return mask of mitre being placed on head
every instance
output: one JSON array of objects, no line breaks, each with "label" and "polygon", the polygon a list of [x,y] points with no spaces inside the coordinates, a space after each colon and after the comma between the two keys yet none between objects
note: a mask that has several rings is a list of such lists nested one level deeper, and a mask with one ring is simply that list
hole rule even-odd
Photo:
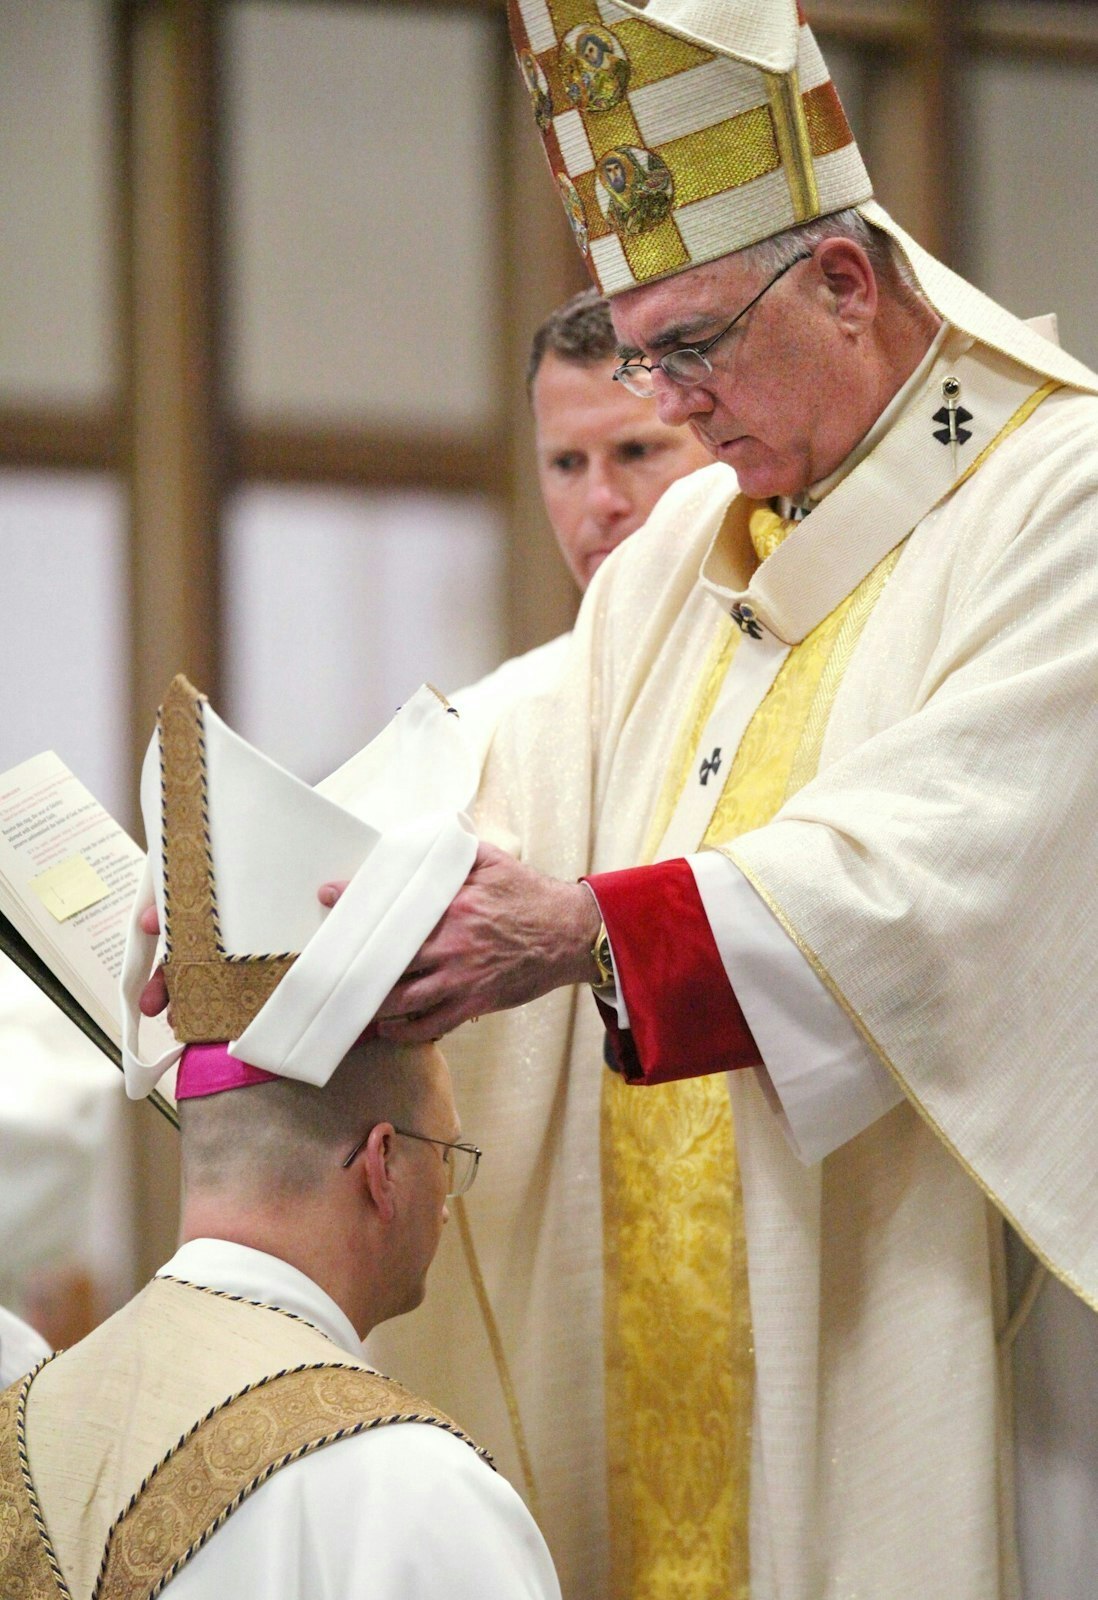
[{"label": "mitre being placed on head", "polygon": [[[186,1050],[176,1095],[207,1093],[280,1075],[323,1086],[363,1031],[468,876],[478,842],[464,813],[476,790],[478,769],[455,715],[432,689],[421,688],[369,746],[314,790],[228,729],[185,678],[177,677],[166,695],[142,771],[141,800],[148,844],[146,879],[132,913],[122,977],[123,1064],[128,1095],[143,1098]],[[156,900],[175,1047],[153,1062],[142,1061],[138,1048],[138,999],[154,958],[156,940],[139,929],[139,913]],[[323,882],[349,880],[337,906],[325,911],[316,895]]]},{"label": "mitre being placed on head", "polygon": [[608,297],[702,265],[829,214],[852,208],[896,240],[931,304],[951,323],[1040,373],[1080,388],[1094,389],[1094,373],[1049,343],[926,252],[874,201],[872,185],[821,51],[795,0],[650,0],[646,6],[621,0],[507,0],[512,38],[558,192],[595,282]]}]

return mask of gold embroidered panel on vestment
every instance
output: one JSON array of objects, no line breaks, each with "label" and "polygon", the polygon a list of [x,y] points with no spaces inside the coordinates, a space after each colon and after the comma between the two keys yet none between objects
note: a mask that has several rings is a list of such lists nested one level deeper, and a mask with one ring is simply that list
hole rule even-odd
[{"label": "gold embroidered panel on vestment", "polygon": [[33,1493],[22,1439],[28,1378],[0,1393],[0,1597],[9,1600],[72,1600],[51,1548]]},{"label": "gold embroidered panel on vestment", "polygon": [[746,1482],[738,1467],[738,1440],[750,1430],[751,1385],[742,1383],[736,1347],[742,1339],[751,1346],[746,1294],[729,1295],[744,1242],[728,1092],[720,1075],[637,1090],[607,1072],[602,1101],[602,1161],[606,1281],[605,1326],[609,1498],[611,1513],[613,1594],[628,1600],[738,1600],[747,1593],[735,1580],[747,1551],[732,1549]]},{"label": "gold embroidered panel on vestment", "polygon": [[166,957],[163,971],[171,1001],[172,1026],[177,1038],[188,1043],[226,1041],[238,1038],[250,1024],[296,957],[291,953],[233,958],[225,952],[220,935],[210,836],[203,716],[204,698],[180,675],[166,693],[159,717],[161,768]]},{"label": "gold embroidered panel on vestment", "polygon": [[[797,769],[802,783],[815,774],[797,760],[802,740],[810,732],[817,762],[823,729],[842,676],[828,674],[826,705],[820,702],[819,691],[838,644],[843,642],[842,669],[846,665],[867,618],[900,552],[894,550],[845,600],[790,652],[747,727],[705,837],[705,846],[718,847],[769,821],[792,791],[790,779]],[[843,627],[853,617],[854,629]]]},{"label": "gold embroidered panel on vestment", "polygon": [[[742,1204],[728,1091],[721,1075],[638,1089],[607,1073],[601,1105],[606,1282],[605,1331],[613,1589],[619,1600],[749,1600],[748,1518],[753,1355]],[[814,773],[828,714],[854,645],[898,556],[896,550],[788,656],[744,734],[703,844],[716,847],[770,820],[793,789]],[[736,649],[751,647],[725,619],[719,624],[695,697],[676,743],[672,777],[657,805],[645,859],[656,855]],[[750,534],[768,555],[790,526],[759,507]]]},{"label": "gold embroidered panel on vestment", "polygon": [[[422,1423],[442,1428],[473,1448],[472,1441],[447,1418],[392,1381],[366,1369],[332,1366],[311,1366],[276,1375],[249,1388],[200,1421],[154,1471],[111,1528],[93,1600],[149,1600],[176,1574],[242,1503],[278,1469],[322,1448],[376,1428],[404,1423]],[[490,1467],[487,1452],[476,1450]]]}]

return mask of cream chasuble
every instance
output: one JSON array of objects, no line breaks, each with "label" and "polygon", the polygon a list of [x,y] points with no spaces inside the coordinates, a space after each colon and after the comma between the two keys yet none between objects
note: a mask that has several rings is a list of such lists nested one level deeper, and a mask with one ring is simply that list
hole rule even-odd
[{"label": "cream chasuble", "polygon": [[516,1493],[431,1405],[365,1367],[358,1338],[344,1313],[317,1284],[282,1260],[226,1241],[200,1238],[186,1243],[152,1284],[86,1340],[43,1368],[24,1399],[22,1384],[4,1394],[0,1484],[0,1594],[40,1600],[97,1595],[107,1600],[146,1600],[169,1580],[172,1596],[261,1595],[267,1600],[349,1600],[356,1595],[417,1600],[443,1595],[458,1600],[559,1600],[559,1589],[543,1542]]},{"label": "cream chasuble", "polygon": [[[36,1523],[42,1518],[50,1540],[39,1547],[63,1574],[72,1595],[143,1596],[188,1564],[223,1520],[282,1467],[366,1430],[410,1418],[436,1420],[429,1405],[366,1366],[298,1315],[160,1276],[81,1345],[6,1392],[4,1450],[27,1450],[26,1476],[15,1459],[5,1459],[2,1497],[6,1522],[19,1504],[20,1477]],[[447,1418],[435,1424],[464,1438]],[[145,1374],[145,1384],[135,1388],[134,1374]]]},{"label": "cream chasuble", "polygon": [[[998,1104],[999,1064],[969,1076],[974,1013],[1002,1049],[1029,993],[999,982],[998,801],[971,837],[964,780],[985,803],[1000,781],[1014,805],[1031,796],[1029,831],[1039,842],[1050,798],[1026,775],[1025,742],[1055,739],[1059,692],[1080,693],[1095,630],[1071,624],[1066,651],[1052,622],[1096,604],[1097,564],[1085,553],[1098,493],[1098,405],[1071,392],[1053,394],[958,488],[933,430],[943,372],[960,363],[980,432],[960,469],[991,443],[1042,382],[996,355],[952,341],[884,440],[754,574],[735,575],[718,540],[735,479],[717,466],[673,487],[648,525],[601,572],[582,611],[571,672],[548,720],[504,724],[490,756],[480,803],[480,824],[558,877],[634,865],[653,849],[653,795],[671,809],[685,754],[683,720],[728,633],[724,611],[750,597],[768,640],[804,640],[913,532],[854,638],[840,624],[829,660],[847,660],[840,682],[825,664],[806,719],[775,820],[749,828],[728,850],[800,936],[799,916],[811,921],[813,959],[844,926],[832,906],[848,904],[846,962],[863,1032],[869,969],[882,989],[871,998],[912,1047],[955,1005],[967,1024],[934,1043],[933,1092],[959,1133],[949,1145],[908,1100],[813,1168],[798,1163],[753,1073],[733,1075],[756,1363],[751,1455],[751,1600],[830,1600],[860,1589],[881,1600],[944,1592],[959,1600],[998,1600],[1013,1593],[998,1354],[1000,1239],[975,1162],[953,1158],[964,1125],[994,1145],[1014,1130],[987,1123]],[[607,1593],[602,1288],[597,1140],[602,1032],[587,997],[558,992],[514,1015],[485,1018],[448,1041],[466,1126],[491,1148],[466,1214],[496,1340],[481,1319],[458,1236],[450,1238],[433,1304],[397,1334],[400,1368],[481,1436],[521,1484],[521,1445],[566,1595]],[[1088,1133],[1067,1073],[1068,1112],[1050,1080],[1043,1092],[1074,1181],[1053,1185],[1061,1221],[1056,1263],[1066,1275],[1075,1241],[1095,1233],[1079,1209]],[[915,959],[906,920],[926,876],[898,896],[885,886],[910,862],[913,838],[951,866],[947,890],[967,911],[955,934],[934,923]],[[1057,935],[1044,911],[1038,951],[1018,918],[1008,931],[1045,969],[1067,933],[1059,884]],[[1013,722],[1005,708],[1024,672],[1026,729],[1005,770],[987,767]],[[1009,1172],[995,1196],[1031,1240],[1044,1207],[1036,1185],[1011,1205]],[[868,812],[875,844],[902,818],[875,885],[859,851]],[[889,784],[876,763],[914,744],[916,766]],[[1028,1034],[1025,1051],[1009,1051],[1018,1082],[1039,1070],[1038,1040]],[[966,702],[977,725],[962,731],[957,674],[987,675]],[[566,1453],[551,1424],[568,1402],[576,1430]],[[464,1372],[440,1355],[448,1329],[463,1340]],[[676,850],[694,850],[714,819],[710,808]],[[646,1359],[660,1362],[666,1330],[655,1316]],[[1068,772],[1081,732],[1076,728],[1050,770]],[[726,678],[730,683],[758,641],[745,636]],[[945,719],[945,744],[919,735]],[[704,1448],[706,1416],[695,1418],[694,1441]],[[1027,855],[1013,839],[1011,873]],[[636,1421],[612,1415],[611,1435]],[[922,1069],[901,1077],[909,1097]],[[746,721],[770,687],[761,680]]]}]

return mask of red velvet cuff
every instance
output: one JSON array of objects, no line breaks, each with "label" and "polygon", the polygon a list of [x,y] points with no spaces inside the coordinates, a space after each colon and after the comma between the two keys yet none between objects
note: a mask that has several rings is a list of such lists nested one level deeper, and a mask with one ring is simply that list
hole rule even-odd
[{"label": "red velvet cuff", "polygon": [[688,862],[680,857],[666,863],[593,875],[585,879],[596,896],[612,947],[616,980],[629,1012],[630,1030],[620,1029],[612,1006],[598,1002],[607,1033],[608,1063],[631,1083],[654,1084],[760,1064],[762,1059],[728,979]]}]

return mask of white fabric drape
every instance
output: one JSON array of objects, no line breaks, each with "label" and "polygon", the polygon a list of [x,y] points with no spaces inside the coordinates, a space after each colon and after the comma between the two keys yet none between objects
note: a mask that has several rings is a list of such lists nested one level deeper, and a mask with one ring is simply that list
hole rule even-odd
[{"label": "white fabric drape", "polygon": [[564,673],[572,635],[566,633],[508,660],[478,681],[447,693],[447,698],[460,714],[462,732],[483,761],[499,721],[519,702],[551,694],[558,688]]}]

